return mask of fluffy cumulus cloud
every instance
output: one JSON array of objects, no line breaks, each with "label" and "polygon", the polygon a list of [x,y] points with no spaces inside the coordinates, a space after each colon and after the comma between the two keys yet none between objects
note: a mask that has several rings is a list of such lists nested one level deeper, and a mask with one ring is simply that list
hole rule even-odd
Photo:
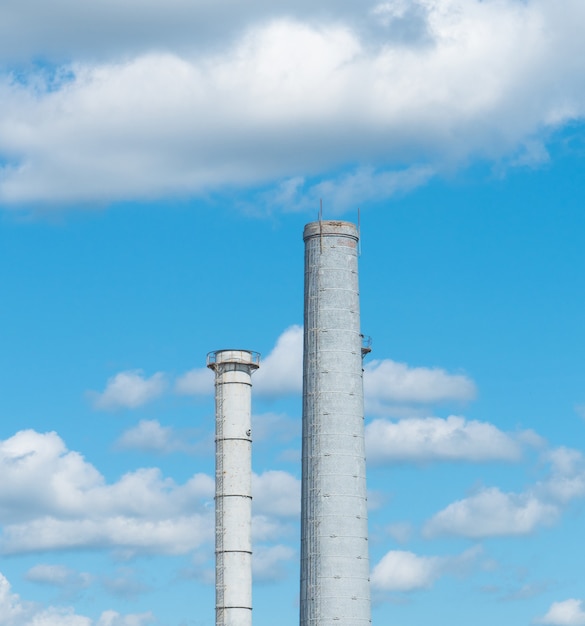
[{"label": "fluffy cumulus cloud", "polygon": [[426,525],[425,532],[428,536],[447,534],[461,535],[472,538],[503,535],[522,535],[531,533],[538,526],[551,524],[556,521],[559,513],[558,507],[553,504],[544,502],[531,493],[516,494],[503,492],[496,488],[487,488],[467,498],[453,503],[435,515]]},{"label": "fluffy cumulus cloud", "polygon": [[[214,480],[206,474],[196,474],[181,485],[163,476],[159,468],[145,468],[126,473],[114,483],[107,483],[102,474],[79,454],[68,449],[56,433],[39,433],[28,429],[0,442],[0,470],[4,479],[0,485],[0,553],[9,554],[78,549],[112,549],[130,556],[134,554],[185,554],[207,546],[213,539],[213,508]],[[300,512],[300,480],[283,470],[253,474],[255,536],[258,541],[271,542],[289,532],[289,526]],[[26,577],[33,582],[79,589],[89,583],[89,577],[61,566],[41,564],[30,569]]]},{"label": "fluffy cumulus cloud", "polygon": [[122,408],[135,409],[159,397],[166,390],[166,382],[164,374],[159,372],[149,378],[145,377],[141,370],[127,370],[119,373],[109,379],[103,393],[89,392],[94,408],[104,410],[114,410]]},{"label": "fluffy cumulus cloud", "polygon": [[554,602],[544,616],[535,622],[551,626],[585,626],[585,611],[583,608],[583,601],[576,599],[569,599],[561,602]]},{"label": "fluffy cumulus cloud", "polygon": [[263,359],[261,367],[254,376],[254,389],[257,394],[267,396],[281,396],[289,394],[301,393],[302,387],[303,341],[303,330],[301,326],[295,325],[285,330],[279,337],[272,351]]},{"label": "fluffy cumulus cloud", "polygon": [[412,591],[418,589],[430,587],[440,573],[440,559],[436,557],[422,557],[407,551],[392,551],[387,553],[373,569],[371,577],[372,585],[376,588],[388,591]]},{"label": "fluffy cumulus cloud", "polygon": [[132,197],[153,198],[170,192],[191,194],[235,184],[260,188],[259,200],[293,209],[325,193],[336,200],[336,210],[343,210],[357,198],[375,199],[421,184],[444,168],[453,168],[476,157],[527,164],[547,160],[545,143],[550,133],[585,114],[585,84],[579,61],[585,50],[579,27],[585,17],[582,0],[565,0],[562,13],[547,0],[484,2],[477,0],[423,0],[374,3],[327,2],[312,8],[308,2],[278,4],[255,1],[245,10],[229,0],[215,3],[149,0],[148,10],[137,10],[135,1],[97,3],[84,12],[70,0],[52,3],[50,11],[36,0],[0,9],[0,58],[8,63],[30,58],[53,58],[55,66],[16,72],[4,71],[0,80],[0,201],[5,205],[100,202]]},{"label": "fluffy cumulus cloud", "polygon": [[540,527],[552,525],[558,520],[566,506],[573,500],[585,496],[585,468],[583,455],[578,451],[565,448],[558,448],[547,452],[543,456],[550,464],[550,470],[547,477],[519,493],[506,493],[495,487],[485,488],[468,497],[452,503],[432,517],[425,525],[424,532],[426,536],[449,535],[457,535],[473,538],[510,535],[525,535],[533,532]]},{"label": "fluffy cumulus cloud", "polygon": [[[210,540],[212,532],[210,508],[206,504],[213,498],[214,484],[212,478],[198,473],[182,485],[163,477],[157,468],[141,469],[125,474],[116,482],[108,485],[102,475],[78,453],[68,450],[56,433],[42,434],[28,429],[0,442],[0,466],[4,479],[0,487],[0,522],[3,526],[0,549],[4,554],[77,548],[123,548],[131,552],[185,553]],[[33,572],[37,579],[42,573],[45,578],[52,572],[46,570]],[[62,572],[51,570],[55,576]]]},{"label": "fluffy cumulus cloud", "polygon": [[0,622],[4,626],[144,626],[155,621],[153,614],[149,613],[123,615],[115,611],[109,610],[103,612],[99,618],[95,621],[87,617],[79,615],[71,607],[41,607],[35,603],[23,601],[18,595],[12,592],[10,582],[0,573]]},{"label": "fluffy cumulus cloud", "polygon": [[375,589],[392,592],[408,592],[431,587],[438,578],[446,574],[461,574],[475,562],[481,551],[477,548],[473,548],[458,556],[436,557],[420,556],[408,551],[390,551],[374,566],[371,576],[372,585]]},{"label": "fluffy cumulus cloud", "polygon": [[477,462],[495,460],[510,461],[517,460],[521,453],[521,448],[516,438],[501,431],[491,424],[477,421],[467,421],[461,417],[451,416],[446,419],[432,417],[424,419],[413,418],[394,422],[378,419],[366,426],[366,440],[368,460],[379,463],[384,462],[394,463],[403,462],[457,461]]},{"label": "fluffy cumulus cloud", "polygon": [[411,367],[404,363],[399,363],[388,359],[371,361],[365,366],[364,377],[364,391],[368,411],[382,413],[388,410],[388,406],[399,404],[429,404],[450,401],[467,401],[475,398],[476,390],[474,382],[463,374],[451,374],[440,368]]}]

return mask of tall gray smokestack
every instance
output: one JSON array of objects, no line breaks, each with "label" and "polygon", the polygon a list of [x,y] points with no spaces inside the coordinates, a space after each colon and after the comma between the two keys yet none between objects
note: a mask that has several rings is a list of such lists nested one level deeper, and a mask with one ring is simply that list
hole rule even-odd
[{"label": "tall gray smokestack", "polygon": [[358,233],[354,224],[337,221],[320,221],[307,224],[304,230],[305,252],[305,302],[304,327],[302,488],[300,626],[365,626],[371,622],[368,544],[362,361],[357,257]]},{"label": "tall gray smokestack", "polygon": [[216,626],[252,626],[252,604],[251,485],[251,375],[259,366],[259,354],[245,350],[221,350],[207,354],[207,366],[215,372],[216,430],[216,489],[215,504],[216,528]]}]

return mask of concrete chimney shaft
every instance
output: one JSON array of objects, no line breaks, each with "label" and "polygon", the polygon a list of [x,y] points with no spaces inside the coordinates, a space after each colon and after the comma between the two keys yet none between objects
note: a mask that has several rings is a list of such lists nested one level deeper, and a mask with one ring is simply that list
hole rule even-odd
[{"label": "concrete chimney shaft", "polygon": [[302,490],[300,626],[365,626],[371,623],[364,430],[362,355],[358,282],[358,233],[354,224],[337,221],[320,221],[307,224],[304,231],[305,251],[305,301],[304,326]]},{"label": "concrete chimney shaft", "polygon": [[216,626],[252,626],[252,583],[251,506],[252,502],[251,485],[251,375],[259,366],[259,353],[244,350],[220,350],[207,354],[207,366],[215,372],[216,430],[216,489],[215,504],[216,528]]}]

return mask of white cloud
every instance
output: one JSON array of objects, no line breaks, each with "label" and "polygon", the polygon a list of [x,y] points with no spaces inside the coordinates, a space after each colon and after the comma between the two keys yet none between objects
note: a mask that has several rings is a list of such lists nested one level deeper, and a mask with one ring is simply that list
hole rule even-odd
[{"label": "white cloud", "polygon": [[11,592],[10,582],[0,573],[0,622],[10,626],[16,626],[20,623],[23,624],[26,617],[25,613],[27,609],[20,601],[19,597]]},{"label": "white cloud", "polygon": [[[17,626],[91,626],[92,622],[89,618],[78,615],[75,613],[73,608],[60,608],[48,607],[50,608],[35,612],[26,621],[20,622],[16,620],[15,624]],[[12,626],[10,622],[8,626]]]},{"label": "white cloud", "polygon": [[175,384],[175,391],[180,394],[185,395],[209,395],[213,394],[214,386],[214,377],[212,372],[207,368],[197,368],[186,373],[178,378]]},{"label": "white cloud", "polygon": [[554,602],[549,609],[545,616],[536,620],[537,623],[552,626],[585,626],[585,612],[583,609],[583,601],[576,599],[569,599],[561,602]]},{"label": "white cloud", "polygon": [[418,589],[430,587],[440,574],[440,559],[436,557],[422,557],[408,551],[391,551],[386,554],[372,570],[371,579],[372,584],[375,588],[390,591],[412,591]]},{"label": "white cloud", "polygon": [[565,447],[557,447],[545,453],[543,458],[551,463],[554,473],[558,475],[571,475],[584,470],[584,458],[582,453],[577,450]]},{"label": "white cloud", "polygon": [[107,484],[102,475],[78,453],[69,451],[56,433],[41,434],[28,429],[0,442],[0,466],[4,480],[0,484],[0,523],[4,525],[0,545],[0,551],[10,553],[62,549],[110,547],[147,552],[184,553],[210,540],[212,535],[211,512],[205,503],[211,500],[214,490],[213,478],[198,473],[181,486],[164,477],[157,468],[141,469],[125,474],[115,483]]},{"label": "white cloud", "polygon": [[549,498],[560,503],[565,504],[576,498],[585,495],[585,459],[580,451],[564,447],[558,447],[543,454],[545,460],[551,464],[552,469],[549,477],[537,485],[537,490],[540,496]]},{"label": "white cloud", "polygon": [[108,485],[101,474],[78,453],[67,450],[64,443],[56,433],[41,434],[31,430],[21,431],[9,439],[0,442],[0,461],[5,479],[0,487],[0,521],[16,521],[40,514],[61,514],[71,517],[85,515],[87,510],[96,516],[113,513],[137,516],[143,515],[160,516],[197,509],[201,498],[210,498],[213,493],[213,480],[205,474],[196,474],[182,486],[177,485],[170,479],[163,478],[157,468],[141,469],[125,474],[118,482]]},{"label": "white cloud", "polygon": [[425,526],[424,532],[428,536],[433,536],[446,534],[459,535],[476,539],[490,536],[523,535],[529,534],[541,525],[550,525],[556,521],[560,513],[559,509],[556,505],[542,501],[533,494],[529,493],[518,494],[501,492],[498,488],[487,488],[470,497],[451,504],[434,516]]},{"label": "white cloud", "polygon": [[378,170],[370,166],[362,166],[351,172],[335,177],[327,177],[316,183],[299,176],[283,180],[273,188],[255,195],[252,202],[241,205],[253,212],[255,206],[278,208],[286,211],[307,212],[319,205],[320,199],[326,198],[328,211],[335,215],[341,214],[358,206],[374,202],[401,193],[407,192],[426,183],[438,172],[431,166],[416,166],[390,171]]},{"label": "white cloud", "polygon": [[32,582],[59,587],[82,588],[89,586],[92,581],[92,576],[87,573],[81,573],[64,566],[60,565],[38,564],[29,569],[26,573],[25,578]]},{"label": "white cloud", "polygon": [[116,443],[117,447],[124,449],[134,449],[143,451],[164,452],[174,451],[174,442],[175,443],[171,427],[163,428],[157,420],[141,420],[138,425],[124,432]]},{"label": "white cloud", "polygon": [[139,519],[124,516],[108,517],[102,520],[84,519],[70,520],[45,517],[29,522],[5,526],[0,548],[4,554],[79,549],[113,549],[124,548],[126,555],[130,556],[137,553],[152,554],[185,554],[200,547],[204,542],[212,541],[213,531],[213,523],[212,516],[190,515],[157,520]]},{"label": "white cloud", "polygon": [[147,624],[156,622],[154,615],[150,612],[138,614],[124,615],[112,610],[108,610],[103,613],[98,621],[96,626],[143,626]]},{"label": "white cloud", "polygon": [[252,482],[253,504],[255,513],[259,514],[292,517],[300,515],[301,497],[301,485],[300,480],[288,473],[283,471],[271,470],[258,475],[253,473]]},{"label": "white cloud", "polygon": [[259,395],[268,396],[279,396],[302,393],[303,331],[301,326],[295,325],[286,329],[279,337],[272,351],[262,360],[260,368],[254,376],[254,392]]},{"label": "white cloud", "polygon": [[141,370],[129,370],[118,373],[108,380],[105,390],[101,393],[89,392],[93,400],[93,408],[104,410],[113,410],[121,408],[135,409],[159,397],[167,387],[164,374],[160,372],[155,374],[149,378],[145,378]]},{"label": "white cloud", "polygon": [[364,374],[364,389],[367,412],[383,412],[387,410],[388,405],[404,403],[414,403],[427,404],[451,401],[467,401],[473,399],[476,393],[475,383],[466,376],[461,374],[451,374],[440,368],[410,367],[406,364],[387,359],[372,361],[366,364]]},{"label": "white cloud", "polygon": [[87,617],[79,615],[70,607],[42,607],[35,603],[23,601],[18,595],[12,592],[10,584],[6,578],[0,572],[0,623],[4,626],[142,626],[155,621],[152,613],[122,615],[114,611],[108,610],[103,612],[96,622]]},{"label": "white cloud", "polygon": [[481,548],[472,548],[459,556],[439,557],[420,556],[408,551],[389,551],[372,570],[371,579],[372,585],[375,589],[393,592],[407,592],[431,587],[438,578],[446,574],[462,574],[471,566],[481,552]]},{"label": "white cloud", "polygon": [[542,459],[550,464],[550,474],[521,493],[505,493],[495,487],[485,488],[468,497],[452,503],[432,517],[425,525],[424,532],[426,536],[448,535],[458,535],[473,538],[480,538],[492,536],[519,535],[529,534],[542,526],[550,526],[558,520],[563,510],[572,500],[585,496],[585,460],[581,452],[563,447],[545,451],[542,455]]},{"label": "white cloud", "polygon": [[125,449],[162,454],[169,454],[175,452],[182,452],[191,453],[195,452],[197,448],[194,443],[189,442],[189,432],[180,432],[171,427],[164,427],[156,420],[141,420],[138,425],[130,429],[126,430],[116,442],[116,447],[120,449]]},{"label": "white cloud", "polygon": [[295,555],[295,551],[291,547],[278,544],[279,545],[267,546],[259,545],[254,547],[252,561],[254,581],[270,582],[280,580],[286,576],[286,572],[285,565],[291,561]]},{"label": "white cloud", "polygon": [[254,514],[252,520],[252,539],[254,544],[257,544],[282,540],[283,537],[295,537],[299,534],[296,527],[288,521],[284,521],[275,516],[267,515],[262,515]]},{"label": "white cloud", "polygon": [[467,421],[461,417],[451,416],[446,419],[432,417],[424,419],[406,419],[395,423],[380,419],[375,420],[366,426],[366,441],[368,460],[380,463],[447,461],[464,461],[479,462],[492,460],[513,461],[520,457],[521,449],[515,438],[501,431],[491,424],[477,421]]},{"label": "white cloud", "polygon": [[[45,59],[48,50],[75,60],[77,50],[88,55],[47,76],[46,68],[18,78],[5,74],[0,83],[0,150],[5,164],[0,177],[0,199],[6,206],[27,203],[69,203],[73,205],[133,197],[150,198],[172,193],[193,194],[228,185],[262,186],[268,195],[266,202],[280,203],[277,196],[298,198],[299,181],[311,180],[303,194],[312,198],[325,192],[343,207],[358,197],[378,198],[424,182],[432,175],[478,158],[524,163],[546,158],[545,140],[552,131],[585,114],[585,83],[578,60],[585,54],[585,44],[578,26],[585,18],[582,0],[566,0],[560,13],[550,2],[528,1],[433,0],[414,2],[396,12],[396,3],[369,4],[338,12],[333,23],[303,2],[301,9],[258,2],[248,11],[219,1],[213,9],[200,3],[194,9],[177,0],[168,8],[152,0],[152,12],[136,12],[129,1],[109,20],[114,3],[83,13],[64,0],[51,12],[31,1],[15,16],[20,27],[0,34],[4,58],[26,54]],[[96,49],[107,58],[107,46],[116,51],[110,59],[96,61]],[[212,35],[198,38],[191,29],[196,25]],[[132,19],[133,29],[122,27]],[[348,173],[348,165],[361,164]],[[139,17],[143,30],[133,23]],[[144,34],[128,38],[128,32]]]},{"label": "white cloud", "polygon": [[[274,347],[270,353],[261,359],[260,368],[253,376],[253,394],[260,396],[266,396],[270,397],[301,393],[302,389],[302,366],[303,332],[302,327],[295,325],[286,329],[278,338]],[[177,393],[189,395],[209,395],[213,393],[213,374],[206,368],[197,368],[186,373],[177,380],[175,387]]]},{"label": "white cloud", "polygon": [[[214,529],[212,500],[215,488],[213,479],[205,474],[196,474],[181,485],[163,476],[158,468],[139,469],[125,474],[115,482],[108,484],[98,470],[77,453],[69,451],[56,433],[41,434],[30,430],[20,432],[8,439],[0,442],[0,470],[4,479],[0,484],[0,552],[6,554],[78,549],[112,549],[129,557],[135,554],[185,554],[213,542]],[[298,517],[300,510],[300,481],[285,471],[267,471],[253,476],[254,538],[259,542],[271,542],[290,533],[291,520]],[[74,573],[58,566],[42,565],[29,571],[29,579],[52,584],[67,581],[71,586],[75,581]]]},{"label": "white cloud", "polygon": [[[474,382],[463,374],[451,374],[440,368],[410,367],[406,364],[386,359],[372,361],[366,364],[364,374],[364,391],[367,411],[386,413],[389,407],[398,403],[427,404],[451,401],[468,401],[475,397],[476,390]],[[278,397],[302,393],[303,343],[303,328],[297,324],[286,329],[278,338],[271,352],[262,358],[260,367],[253,377],[254,394],[261,397]],[[213,393],[213,377],[207,368],[196,368],[179,377],[174,387],[178,393],[192,395],[209,395]]]}]

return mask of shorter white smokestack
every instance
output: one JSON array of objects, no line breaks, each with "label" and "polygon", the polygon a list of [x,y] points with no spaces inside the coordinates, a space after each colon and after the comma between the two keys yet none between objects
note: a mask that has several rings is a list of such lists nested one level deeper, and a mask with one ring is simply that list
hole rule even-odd
[{"label": "shorter white smokestack", "polygon": [[252,626],[252,582],[251,507],[252,503],[251,484],[251,375],[259,367],[260,357],[258,353],[245,350],[220,350],[207,354],[207,366],[215,372],[216,430],[216,490],[215,503],[216,525],[216,626]]}]

